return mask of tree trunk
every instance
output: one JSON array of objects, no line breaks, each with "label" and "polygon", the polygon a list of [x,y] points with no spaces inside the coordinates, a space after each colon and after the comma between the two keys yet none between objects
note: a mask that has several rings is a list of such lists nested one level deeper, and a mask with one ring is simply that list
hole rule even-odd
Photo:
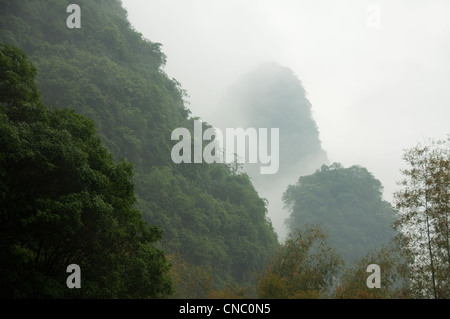
[{"label": "tree trunk", "polygon": [[437,299],[437,294],[435,278],[435,273],[433,260],[433,256],[431,244],[430,232],[429,225],[428,206],[428,203],[427,192],[425,195],[425,205],[426,219],[427,231],[428,247],[430,258],[430,263],[432,279],[434,298]]}]

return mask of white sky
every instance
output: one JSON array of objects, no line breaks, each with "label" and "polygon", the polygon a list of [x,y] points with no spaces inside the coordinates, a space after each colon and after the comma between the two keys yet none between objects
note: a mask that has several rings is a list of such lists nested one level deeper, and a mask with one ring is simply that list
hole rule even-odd
[{"label": "white sky", "polygon": [[[403,149],[411,147],[425,138],[444,138],[450,131],[450,1],[444,0],[234,0],[122,0],[131,24],[149,40],[163,44],[162,49],[168,59],[165,70],[168,75],[177,79],[188,92],[192,116],[198,116],[213,125],[220,120],[218,102],[231,84],[263,62],[273,61],[292,69],[302,82],[312,105],[313,116],[319,128],[322,145],[330,160],[340,162],[346,167],[357,164],[367,167],[385,186],[385,199],[391,200],[393,191],[397,189],[395,182],[401,178],[399,171],[404,165],[402,159]],[[380,28],[368,28],[367,21],[373,12],[367,10],[372,3],[380,9]]]}]

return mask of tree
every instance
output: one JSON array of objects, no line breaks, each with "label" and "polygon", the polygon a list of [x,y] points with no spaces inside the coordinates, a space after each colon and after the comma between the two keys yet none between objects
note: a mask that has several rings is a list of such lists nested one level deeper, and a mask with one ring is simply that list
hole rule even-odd
[{"label": "tree", "polygon": [[360,166],[353,166],[345,168],[339,163],[335,163],[330,166],[324,165],[312,175],[302,176],[295,185],[290,185],[283,195],[283,200],[286,206],[290,211],[290,215],[286,221],[291,231],[307,223],[314,224],[321,224],[324,230],[329,236],[329,240],[346,262],[350,263],[362,257],[371,249],[377,248],[386,243],[395,235],[391,225],[395,213],[391,205],[382,199],[382,185],[367,169]]},{"label": "tree", "polygon": [[399,232],[397,240],[402,248],[408,255],[410,259],[410,273],[413,296],[417,298],[450,298],[450,260],[449,227],[450,170],[450,136],[445,140],[430,140],[405,151],[404,159],[408,165],[407,169],[403,170],[404,179],[399,183],[402,188],[395,193],[396,207],[398,211],[398,217],[393,225]]},{"label": "tree", "polygon": [[[333,294],[333,298],[344,299],[365,299],[410,298],[410,293],[408,275],[408,269],[405,257],[395,245],[395,242],[391,242],[379,249],[368,252],[367,255],[356,261],[352,266],[347,268],[339,279],[339,283],[336,288]],[[381,288],[369,288],[367,285],[367,279],[371,274],[366,270],[370,264],[377,264],[380,268]]]},{"label": "tree", "polygon": [[174,294],[171,295],[171,298],[178,299],[182,298],[197,299],[202,299],[206,298],[212,289],[213,278],[212,277],[212,271],[211,267],[206,268],[199,266],[192,266],[179,254],[169,254],[168,258],[171,264],[170,275],[174,282]]},{"label": "tree", "polygon": [[27,60],[25,53],[11,46],[0,44],[0,94],[1,110],[6,113],[10,120],[26,122],[32,120],[37,120],[42,119],[45,109],[41,101],[41,95],[37,87],[35,80],[37,73],[36,67]]},{"label": "tree", "polygon": [[318,298],[328,294],[343,264],[341,257],[337,255],[335,249],[330,246],[327,241],[327,237],[323,232],[319,226],[314,226],[306,225],[301,229],[299,229],[289,235],[282,247],[267,269],[262,275],[258,283],[257,290],[260,298]]},{"label": "tree", "polygon": [[[94,122],[72,110],[47,109],[40,100],[34,81],[36,73],[34,66],[29,62],[23,52],[7,45],[0,45],[1,72],[0,77],[0,282],[2,287],[0,295],[7,298],[135,298],[164,297],[172,292],[171,281],[167,274],[169,266],[162,251],[154,246],[161,236],[161,230],[145,223],[140,212],[133,207],[135,201],[132,164],[125,161],[116,162],[96,134]],[[81,289],[70,289],[66,286],[67,266],[74,263],[81,267],[82,276]]]},{"label": "tree", "polygon": [[[161,49],[161,44],[150,41],[131,27],[121,1],[106,1],[80,0],[76,2],[82,9],[82,28],[75,30],[67,28],[64,19],[68,1],[1,1],[0,18],[0,41],[12,44],[23,49],[39,71],[37,79],[44,103],[59,109],[70,108],[94,121],[97,133],[116,161],[124,159],[133,163],[133,178],[135,185],[136,207],[143,212],[144,220],[150,225],[157,225],[162,231],[159,247],[169,254],[181,253],[190,265],[204,269],[213,268],[214,283],[226,284],[234,281],[239,284],[252,281],[252,273],[259,272],[278,243],[273,227],[267,217],[265,203],[254,189],[248,177],[243,174],[233,175],[225,164],[216,163],[212,164],[179,165],[172,162],[170,154],[174,143],[171,139],[171,133],[176,128],[193,126],[194,118],[189,118],[190,111],[186,107],[185,92],[177,81],[169,77],[163,69],[166,58]],[[25,106],[16,114],[26,116]],[[34,113],[32,119],[37,119]]]}]

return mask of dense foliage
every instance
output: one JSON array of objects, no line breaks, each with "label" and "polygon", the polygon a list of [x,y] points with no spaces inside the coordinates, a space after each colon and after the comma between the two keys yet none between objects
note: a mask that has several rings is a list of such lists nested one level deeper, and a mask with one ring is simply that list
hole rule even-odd
[{"label": "dense foliage", "polygon": [[310,175],[300,177],[297,184],[289,186],[283,196],[284,203],[292,210],[287,221],[289,228],[293,231],[306,223],[315,224],[321,224],[329,237],[330,242],[344,258],[347,263],[363,256],[371,249],[378,248],[383,244],[388,242],[393,236],[393,231],[391,226],[394,216],[394,211],[390,204],[382,199],[382,184],[364,168],[359,166],[352,166],[346,169],[340,163],[335,163],[330,166],[323,165],[321,169]]},{"label": "dense foliage", "polygon": [[[387,244],[378,249],[373,249],[346,269],[339,279],[339,283],[335,289],[332,297],[340,299],[388,299],[411,298],[408,276],[408,270],[407,259],[405,255],[401,253],[401,249],[393,241]],[[380,288],[369,288],[367,284],[371,271],[367,271],[369,265],[375,265],[379,266],[380,272]]]},{"label": "dense foliage", "polygon": [[171,149],[175,142],[170,140],[172,130],[178,127],[192,128],[193,120],[188,118],[189,112],[184,105],[185,94],[177,81],[168,77],[163,70],[166,58],[160,48],[160,44],[149,41],[131,27],[120,1],[92,0],[81,0],[77,2],[81,9],[81,29],[68,29],[66,24],[68,0],[52,0],[40,1],[21,0],[17,1],[0,1],[0,41],[14,45],[24,50],[39,70],[37,79],[45,104],[61,108],[72,108],[93,120],[104,143],[116,159],[123,157],[133,163],[135,172],[134,178],[138,209],[142,210],[145,219],[149,224],[159,226],[163,232],[161,241],[163,249],[185,259],[190,266],[211,269],[215,285],[219,287],[226,282],[246,284],[252,280],[252,274],[260,270],[278,245],[276,235],[267,217],[266,204],[258,195],[246,175],[238,174],[224,164],[196,164],[176,165],[170,160]]},{"label": "dense foliage", "polygon": [[[42,102],[35,81],[36,69],[27,59],[23,52],[10,46],[0,45],[0,270],[1,296],[11,298],[53,298],[68,297],[101,298],[139,298],[168,296],[172,291],[171,281],[167,273],[169,266],[162,251],[152,246],[162,235],[159,229],[149,226],[143,221],[141,212],[132,207],[135,201],[132,164],[123,160],[116,163],[97,135],[92,121],[70,110],[47,109]],[[67,289],[66,284],[66,267],[73,263],[79,265],[82,271],[82,289]]]},{"label": "dense foliage", "polygon": [[425,298],[446,299],[450,298],[450,209],[450,136],[445,140],[431,140],[417,145],[407,150],[404,155],[404,159],[408,165],[407,169],[403,170],[404,179],[400,182],[401,188],[395,194],[395,200],[398,213],[394,226],[399,232],[396,239],[403,251],[409,258],[409,277],[411,284],[412,295],[416,298]]},{"label": "dense foliage", "polygon": [[322,230],[320,226],[314,225],[305,225],[289,235],[289,236],[269,265],[267,270],[260,279],[258,283],[258,296],[261,298],[290,298],[298,299],[322,298],[329,295],[343,264],[342,258],[336,253],[336,249],[329,244],[327,236]]},{"label": "dense foliage", "polygon": [[[185,105],[186,94],[177,81],[164,72],[165,57],[160,44],[149,41],[132,28],[119,0],[77,0],[81,9],[82,29],[69,29],[66,24],[68,0],[0,0],[0,43],[0,73],[0,275],[1,297],[32,298],[72,297],[83,298],[237,298],[258,296],[264,298],[402,298],[406,297],[449,298],[449,230],[448,226],[449,172],[448,140],[409,150],[404,157],[410,166],[396,198],[397,210],[396,231],[391,227],[395,214],[390,204],[382,200],[382,184],[361,166],[324,165],[313,174],[305,176],[327,161],[302,83],[289,69],[273,64],[263,65],[237,82],[224,102],[224,109],[232,118],[222,117],[229,127],[280,127],[280,171],[274,176],[251,175],[255,167],[243,166],[260,190],[282,193],[290,177],[304,175],[282,195],[290,214],[287,224],[291,233],[280,246],[267,214],[267,201],[261,198],[239,164],[174,164],[171,159],[171,133],[175,128],[184,127],[192,131],[194,121]],[[66,266],[79,263],[82,273],[82,289],[68,289]],[[367,265],[373,263],[381,267],[382,289],[374,290],[367,287]],[[350,266],[342,271],[342,259]],[[397,241],[389,244],[395,233]]]}]

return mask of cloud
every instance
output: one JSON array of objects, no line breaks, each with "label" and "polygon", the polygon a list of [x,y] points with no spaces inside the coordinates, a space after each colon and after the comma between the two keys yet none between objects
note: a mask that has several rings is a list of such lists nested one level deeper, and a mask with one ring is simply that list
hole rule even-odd
[{"label": "cloud", "polygon": [[[359,164],[367,168],[385,185],[385,199],[390,200],[400,174],[403,150],[414,145],[425,137],[442,138],[449,132],[450,104],[450,40],[450,2],[443,0],[426,1],[420,0],[364,0],[335,1],[331,0],[251,0],[192,0],[188,1],[172,0],[122,0],[131,22],[137,30],[152,41],[161,42],[168,59],[166,72],[177,79],[188,92],[193,114],[214,125],[221,100],[230,86],[261,63],[272,61],[290,68],[302,82],[312,106],[312,115],[319,128],[322,146],[332,161],[339,161],[345,166]],[[381,29],[367,28],[368,8],[371,3],[379,6]]]}]

